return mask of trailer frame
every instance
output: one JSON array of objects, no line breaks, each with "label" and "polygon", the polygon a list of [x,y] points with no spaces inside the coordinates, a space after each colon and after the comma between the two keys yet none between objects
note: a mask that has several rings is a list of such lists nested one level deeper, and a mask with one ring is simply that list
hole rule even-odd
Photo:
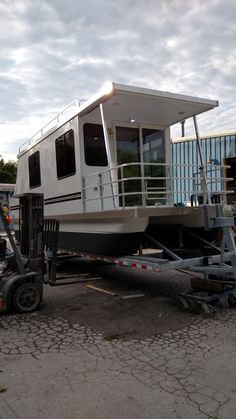
[{"label": "trailer frame", "polygon": [[[225,216],[225,209],[222,204],[218,204],[215,218],[211,219],[209,209],[210,205],[204,205],[205,219],[205,230],[216,229],[222,230],[222,241],[221,246],[217,246],[198,236],[200,241],[207,245],[218,254],[204,255],[199,257],[183,258],[148,234],[146,234],[146,239],[155,246],[154,251],[160,250],[165,252],[172,260],[160,257],[152,257],[144,255],[141,248],[137,255],[119,257],[76,251],[69,251],[66,249],[60,249],[61,252],[68,252],[68,255],[81,257],[93,261],[100,261],[110,264],[158,273],[174,270],[183,270],[196,274],[203,274],[203,279],[206,285],[212,282],[224,284],[223,291],[213,292],[200,289],[194,290],[188,293],[182,293],[179,295],[183,308],[192,308],[194,303],[198,307],[200,306],[206,313],[211,312],[212,302],[220,300],[227,297],[231,306],[236,306],[236,250],[234,234],[234,216]],[[46,235],[52,239],[52,246],[49,239],[47,242],[47,254],[44,260],[46,267],[45,271],[44,282],[52,285],[56,285],[56,263],[59,253],[56,245],[59,228],[59,223],[51,220],[51,224],[46,220],[46,225],[51,227],[51,232]]]}]

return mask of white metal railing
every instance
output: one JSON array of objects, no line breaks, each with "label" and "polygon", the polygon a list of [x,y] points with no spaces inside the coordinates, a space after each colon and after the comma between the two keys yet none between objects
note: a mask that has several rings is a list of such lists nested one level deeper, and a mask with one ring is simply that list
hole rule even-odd
[{"label": "white metal railing", "polygon": [[[128,208],[132,206],[137,207],[160,206],[173,207],[185,203],[178,200],[179,194],[187,196],[189,204],[197,206],[204,204],[226,203],[226,194],[233,192],[226,189],[226,182],[233,179],[225,177],[225,169],[230,166],[223,165],[207,165],[202,168],[196,165],[190,164],[143,163],[127,163],[112,168],[103,170],[83,177],[82,182],[82,199],[84,211],[112,209],[117,208]],[[92,203],[89,209],[89,203]]]},{"label": "white metal railing", "polygon": [[51,129],[58,126],[62,121],[62,118],[68,118],[72,116],[73,112],[72,113],[72,108],[73,108],[77,109],[80,105],[80,101],[79,103],[77,99],[74,99],[69,105],[53,118],[45,125],[38,131],[28,140],[19,147],[19,153],[23,152],[25,150],[31,145],[36,143]]}]

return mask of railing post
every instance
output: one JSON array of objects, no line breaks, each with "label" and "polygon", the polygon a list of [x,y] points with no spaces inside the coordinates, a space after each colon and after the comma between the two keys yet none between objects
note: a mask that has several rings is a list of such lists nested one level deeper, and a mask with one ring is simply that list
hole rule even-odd
[{"label": "railing post", "polygon": [[113,178],[113,171],[112,173],[113,166],[113,162],[112,160],[110,146],[108,134],[107,127],[104,115],[103,106],[102,102],[100,105],[100,110],[102,122],[103,130],[105,145],[107,156],[108,164],[109,168],[109,172],[111,184],[111,190],[113,197],[113,202],[114,208],[116,208],[115,197],[114,185]]},{"label": "railing post", "polygon": [[172,178],[171,174],[172,170],[172,165],[171,167],[170,165],[166,167],[167,171],[166,169],[167,184],[166,186],[167,198],[167,202],[168,206],[173,206],[173,195]]},{"label": "railing post", "polygon": [[196,116],[193,116],[194,125],[195,129],[197,144],[197,146],[199,154],[201,166],[199,169],[201,182],[201,186],[204,193],[203,195],[204,199],[204,203],[209,203],[209,198],[207,180],[204,165],[202,150],[200,139],[197,122]]},{"label": "railing post", "polygon": [[141,185],[142,201],[142,206],[145,207],[146,207],[146,194],[145,181],[144,179],[145,175],[145,171],[144,164],[142,161],[141,166]]},{"label": "railing post", "polygon": [[221,175],[221,179],[220,188],[223,192],[222,197],[223,203],[227,203],[227,194],[225,190],[227,189],[227,180],[221,180],[224,179],[225,175],[225,171],[224,167],[221,167],[220,173]]},{"label": "railing post", "polygon": [[125,167],[121,166],[121,185],[122,201],[122,206],[124,210],[125,207],[125,197],[124,182],[124,168]]},{"label": "railing post", "polygon": [[85,177],[82,176],[81,181],[81,194],[82,202],[83,212],[86,212],[86,197],[85,182]]},{"label": "railing post", "polygon": [[99,188],[100,192],[101,206],[102,211],[104,210],[104,206],[103,193],[103,188],[102,177],[102,173],[99,173]]}]

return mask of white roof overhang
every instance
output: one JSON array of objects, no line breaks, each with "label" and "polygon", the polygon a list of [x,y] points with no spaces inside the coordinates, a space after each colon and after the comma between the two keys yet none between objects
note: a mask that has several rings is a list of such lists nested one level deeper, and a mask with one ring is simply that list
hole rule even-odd
[{"label": "white roof overhang", "polygon": [[107,120],[125,121],[129,122],[132,118],[137,123],[143,123],[166,126],[170,126],[189,118],[205,112],[218,106],[218,101],[172,93],[137,87],[129,86],[115,83],[111,83],[103,88],[100,92],[82,105],[78,116],[82,116],[89,113],[95,117],[100,117],[99,104],[103,104],[105,116]]},{"label": "white roof overhang", "polygon": [[[68,117],[64,116],[64,111],[51,121],[20,147],[18,156],[30,149],[34,145],[45,138],[61,126],[77,115],[80,117],[89,115],[97,119],[101,119],[100,105],[103,104],[105,119],[124,123],[134,121],[138,124],[143,124],[158,125],[166,127],[170,126],[189,118],[205,112],[218,106],[218,101],[206,99],[150,89],[119,84],[113,82],[109,82],[96,94],[80,106],[76,108],[73,114]],[[55,124],[49,128],[53,122]]]}]

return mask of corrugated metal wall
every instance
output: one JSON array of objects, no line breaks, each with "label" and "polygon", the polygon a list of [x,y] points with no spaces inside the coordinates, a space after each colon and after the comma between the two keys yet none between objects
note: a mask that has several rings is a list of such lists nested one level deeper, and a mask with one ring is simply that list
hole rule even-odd
[{"label": "corrugated metal wall", "polygon": [[[227,135],[213,136],[209,138],[205,138],[201,139],[202,148],[204,161],[207,163],[218,164],[223,164],[223,160],[227,157],[236,156],[236,133],[233,135]],[[175,167],[173,175],[176,177],[193,177],[194,173],[200,165],[199,153],[198,153],[196,140],[187,140],[183,138],[183,141],[173,142],[172,145],[172,164],[193,164],[194,168],[184,167],[186,168]],[[176,179],[174,182],[175,198],[175,202],[185,202],[190,200],[190,197],[194,189],[193,181],[191,180]],[[188,192],[182,192],[184,191],[190,191]]]}]

